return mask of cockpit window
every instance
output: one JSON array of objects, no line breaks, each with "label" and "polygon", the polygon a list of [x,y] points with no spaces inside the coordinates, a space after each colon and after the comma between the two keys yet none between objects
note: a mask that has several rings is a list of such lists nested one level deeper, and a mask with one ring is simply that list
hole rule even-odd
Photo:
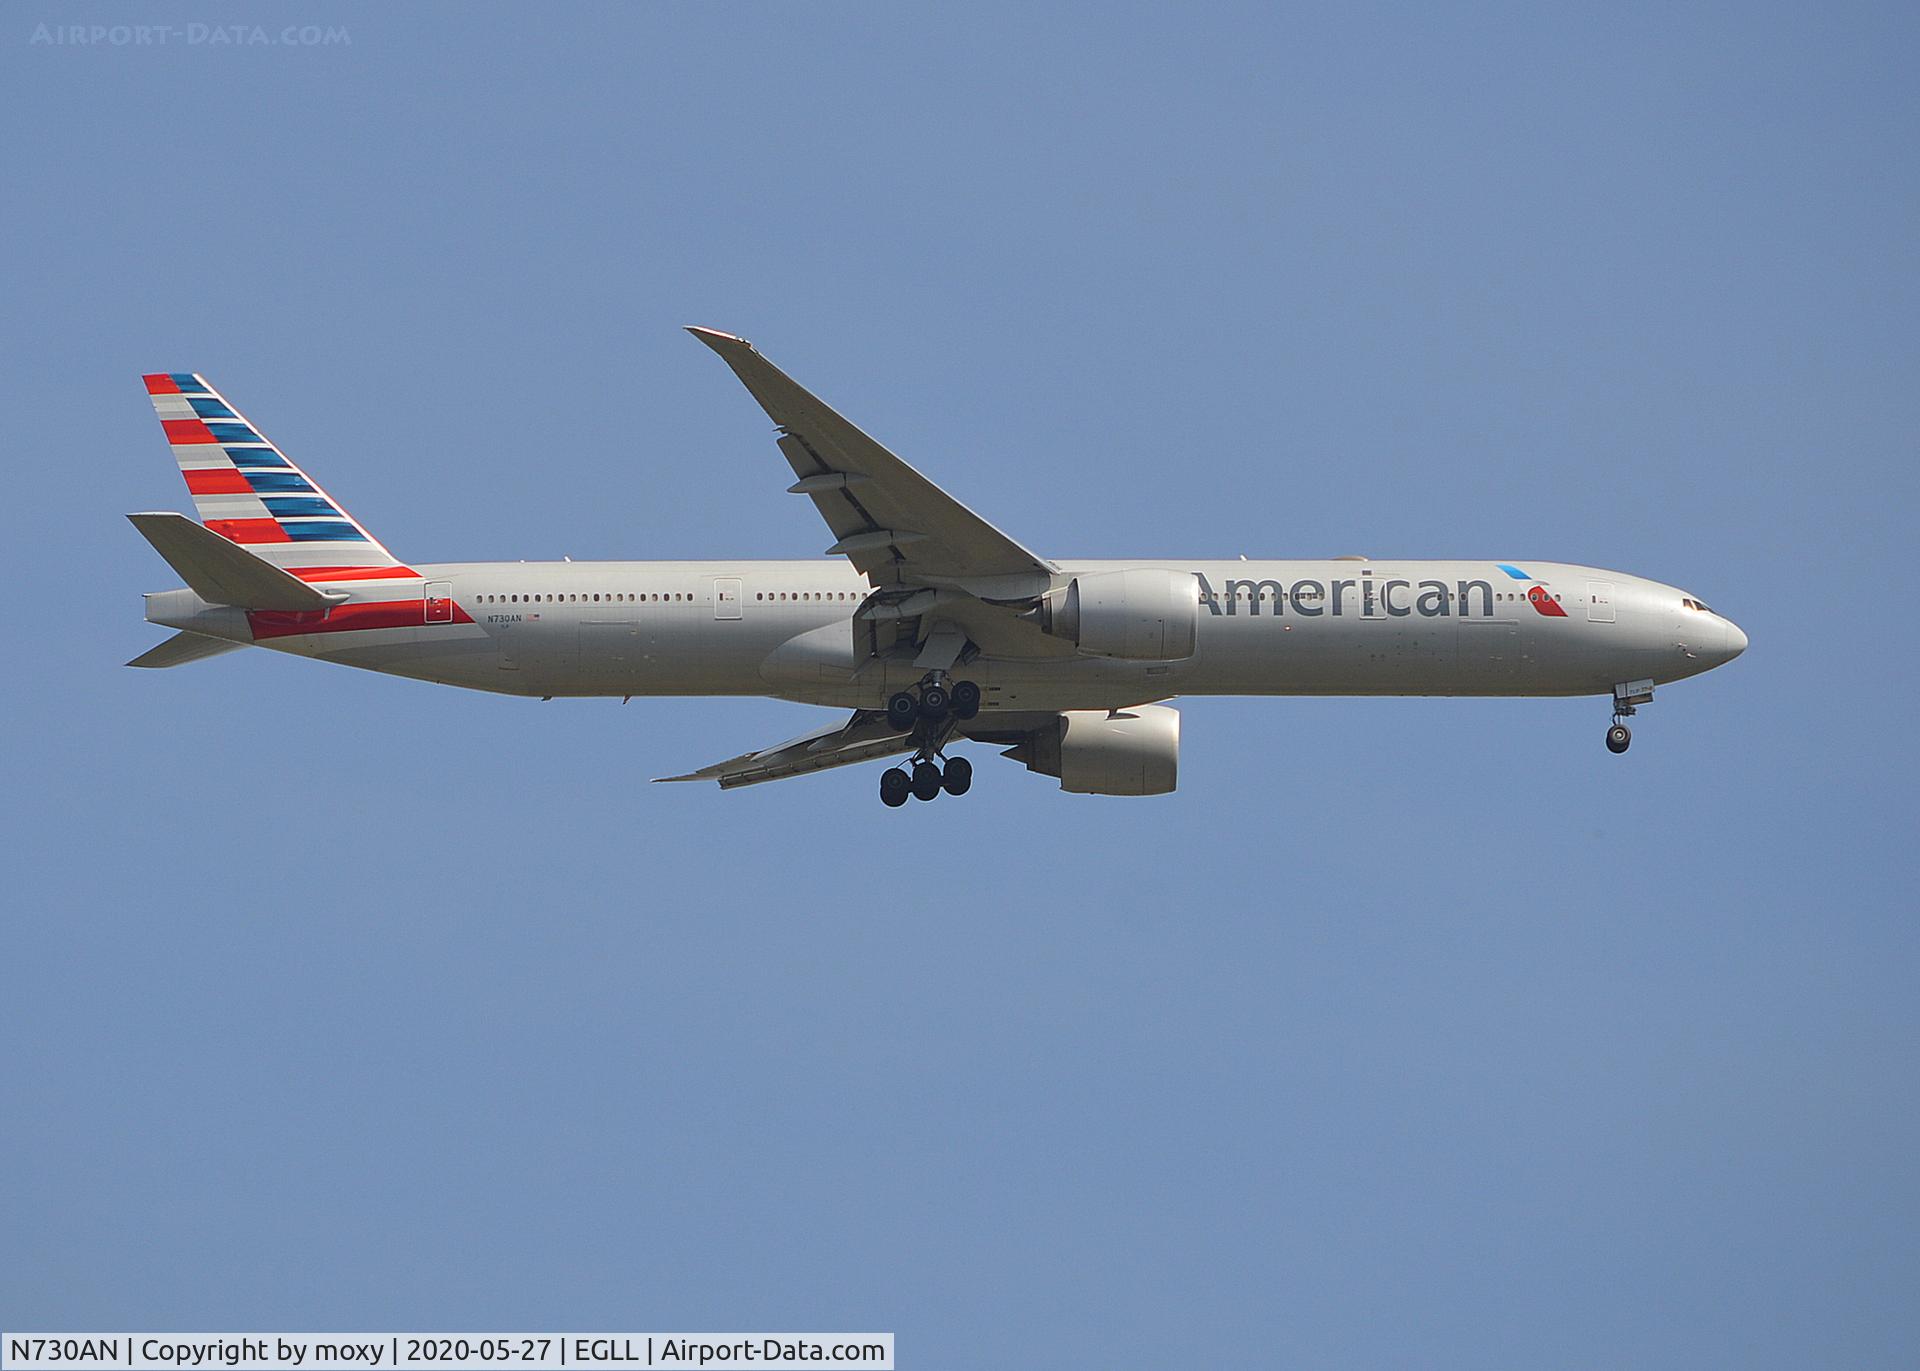
[{"label": "cockpit window", "polygon": [[1691,598],[1683,598],[1682,602],[1683,606],[1691,610],[1710,613],[1714,612],[1705,604]]}]

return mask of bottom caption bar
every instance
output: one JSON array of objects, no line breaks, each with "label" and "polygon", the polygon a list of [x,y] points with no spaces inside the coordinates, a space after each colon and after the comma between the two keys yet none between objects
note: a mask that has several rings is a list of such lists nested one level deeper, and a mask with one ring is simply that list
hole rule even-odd
[{"label": "bottom caption bar", "polygon": [[210,1368],[269,1368],[273,1371],[365,1371],[507,1367],[533,1371],[610,1368],[620,1371],[680,1371],[684,1368],[802,1366],[824,1371],[840,1368],[891,1371],[894,1366],[894,1335],[888,1333],[302,1333],[149,1334],[104,1333],[28,1334],[0,1333],[0,1371],[203,1371]]}]

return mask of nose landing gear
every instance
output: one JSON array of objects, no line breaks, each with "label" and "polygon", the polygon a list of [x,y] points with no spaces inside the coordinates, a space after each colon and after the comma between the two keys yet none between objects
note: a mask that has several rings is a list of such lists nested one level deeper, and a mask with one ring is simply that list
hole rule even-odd
[{"label": "nose landing gear", "polygon": [[1653,699],[1654,685],[1652,679],[1616,684],[1613,690],[1613,722],[1606,734],[1606,746],[1610,752],[1617,755],[1625,753],[1631,744],[1632,734],[1625,720],[1635,714],[1638,706],[1649,702]]}]

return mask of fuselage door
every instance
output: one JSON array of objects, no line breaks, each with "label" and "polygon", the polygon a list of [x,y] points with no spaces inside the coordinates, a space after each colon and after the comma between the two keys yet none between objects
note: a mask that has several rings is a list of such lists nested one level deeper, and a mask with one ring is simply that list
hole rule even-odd
[{"label": "fuselage door", "polygon": [[1615,622],[1615,612],[1613,600],[1614,583],[1602,581],[1587,581],[1588,598],[1587,615],[1590,622],[1599,622],[1610,623]]},{"label": "fuselage door", "polygon": [[714,582],[714,619],[719,620],[737,620],[743,618],[742,597],[742,580],[738,578],[716,578]]},{"label": "fuselage door", "polygon": [[424,623],[429,624],[445,624],[453,622],[453,602],[450,581],[429,581],[424,586]]}]

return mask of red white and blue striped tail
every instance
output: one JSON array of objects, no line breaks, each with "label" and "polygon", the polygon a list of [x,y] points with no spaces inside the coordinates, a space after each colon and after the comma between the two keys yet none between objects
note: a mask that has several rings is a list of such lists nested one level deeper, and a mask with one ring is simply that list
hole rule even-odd
[{"label": "red white and blue striped tail", "polygon": [[145,385],[205,526],[302,580],[311,582],[397,578],[414,575],[199,375],[187,373],[146,374]]}]

